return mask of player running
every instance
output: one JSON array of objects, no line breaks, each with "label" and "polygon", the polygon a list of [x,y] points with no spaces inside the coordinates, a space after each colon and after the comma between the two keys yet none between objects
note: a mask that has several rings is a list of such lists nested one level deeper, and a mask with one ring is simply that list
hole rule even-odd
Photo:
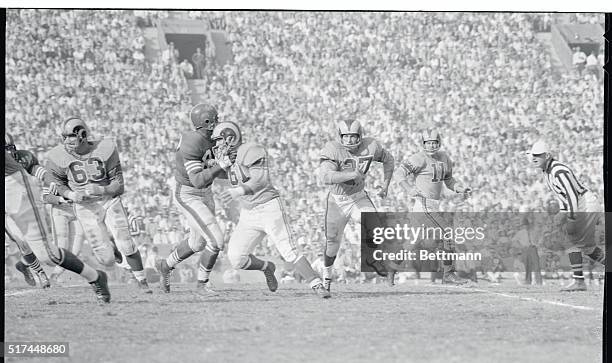
[{"label": "player running", "polygon": [[587,291],[583,273],[583,253],[593,260],[605,265],[605,252],[595,244],[595,228],[598,218],[598,203],[595,195],[585,188],[568,166],[554,159],[547,144],[539,139],[527,153],[531,156],[531,161],[534,167],[542,170],[547,185],[557,198],[561,206],[560,211],[566,217],[565,230],[570,243],[574,246],[567,250],[573,274],[573,282],[561,290],[566,292]]},{"label": "player running", "polygon": [[[120,256],[116,256],[116,248],[120,251],[138,281],[138,285],[144,293],[151,293],[146,280],[141,256],[130,234],[126,212],[120,197],[124,192],[124,181],[118,152],[115,143],[110,139],[105,139],[93,141],[88,139],[90,134],[89,129],[83,120],[74,116],[65,121],[62,128],[63,143],[50,150],[48,154],[49,159],[48,168],[57,186],[57,191],[60,196],[74,202],[74,212],[83,229],[86,238],[90,243],[94,254],[100,263],[106,266],[112,266]],[[113,245],[109,231],[117,245]]]},{"label": "player running", "polygon": [[195,130],[188,131],[182,134],[176,152],[174,203],[187,219],[190,226],[190,235],[188,239],[181,242],[170,254],[166,259],[160,259],[156,261],[156,268],[161,273],[160,286],[165,293],[170,292],[170,273],[181,262],[198,252],[202,251],[199,264],[197,288],[207,292],[213,292],[209,286],[209,277],[223,244],[223,233],[215,218],[215,206],[211,189],[212,183],[216,177],[224,178],[225,168],[229,168],[229,163],[220,165],[214,163],[213,143],[210,138],[213,130],[218,121],[218,114],[216,108],[210,105],[200,103],[193,107],[190,113],[190,118]]},{"label": "player running", "polygon": [[26,169],[14,158],[17,152],[11,135],[6,135],[5,140],[5,227],[10,235],[20,235],[24,238],[14,238],[18,244],[23,243],[19,247],[21,251],[27,251],[31,249],[42,262],[51,266],[58,265],[83,277],[92,285],[98,301],[102,303],[109,303],[111,297],[108,287],[106,274],[102,271],[97,271],[83,262],[71,252],[56,246],[50,239],[52,233],[47,223],[42,203],[39,197],[40,189],[31,173],[36,174],[38,170],[38,162],[33,158],[26,160]]},{"label": "player running", "polygon": [[[217,164],[222,166],[231,165],[228,169],[228,179],[233,187],[223,192],[220,196],[222,200],[226,204],[237,198],[241,201],[241,211],[239,220],[230,238],[227,254],[230,262],[235,269],[263,271],[269,290],[273,292],[278,289],[278,282],[274,274],[276,268],[273,262],[262,260],[252,254],[253,249],[266,236],[275,246],[284,260],[292,264],[297,271],[321,298],[330,298],[330,294],[324,287],[320,278],[305,257],[299,253],[290,231],[282,200],[276,188],[272,185],[269,175],[269,158],[263,146],[253,142],[243,143],[239,126],[232,122],[221,122],[213,130],[212,139],[215,143],[215,152]],[[231,156],[236,153],[235,163],[231,163]]]},{"label": "player running", "polygon": [[[457,193],[463,194],[467,198],[471,193],[471,189],[460,184],[453,176],[453,162],[447,153],[441,150],[442,142],[440,134],[435,130],[421,133],[421,145],[423,149],[417,153],[410,156],[401,163],[400,185],[416,200],[412,212],[424,213],[430,225],[444,230],[447,224],[439,213],[440,207],[441,192],[444,185],[449,189]],[[455,272],[452,260],[444,260],[442,265],[443,269],[442,283],[455,284],[466,284],[468,280],[460,278]],[[454,252],[454,244],[451,240],[437,241],[443,244],[442,249],[446,252]]]},{"label": "player running", "polygon": [[[363,128],[358,121],[347,122],[341,121],[336,126],[338,140],[329,141],[324,147],[321,154],[320,178],[325,185],[330,185],[330,191],[327,196],[325,220],[325,232],[326,242],[324,258],[324,281],[326,289],[330,290],[334,264],[343,236],[346,225],[350,219],[356,222],[360,222],[362,212],[376,212],[376,208],[364,189],[365,183],[365,177],[373,161],[383,163],[384,175],[384,182],[377,196],[385,199],[394,170],[394,157],[376,140],[369,137],[363,137]],[[387,272],[380,262],[369,261],[365,262],[381,276],[386,276]]]}]

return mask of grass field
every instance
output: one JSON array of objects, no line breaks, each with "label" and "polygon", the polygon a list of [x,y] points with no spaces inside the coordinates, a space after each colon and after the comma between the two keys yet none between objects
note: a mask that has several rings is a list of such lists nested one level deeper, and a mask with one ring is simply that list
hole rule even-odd
[{"label": "grass field", "polygon": [[332,299],[320,300],[303,284],[282,285],[276,293],[269,293],[263,284],[217,284],[218,296],[199,295],[191,285],[174,285],[172,294],[162,294],[155,286],[153,295],[143,295],[131,285],[112,285],[113,303],[106,306],[97,305],[89,286],[58,286],[46,291],[22,287],[7,288],[5,292],[5,341],[69,341],[71,358],[7,358],[16,362],[256,362],[466,362],[600,362],[602,346],[602,312],[603,290],[594,285],[588,293],[563,294],[557,291],[560,286],[524,287],[507,281],[498,287],[483,281],[473,287],[462,288],[431,285],[421,279],[421,284],[415,286],[412,281],[392,288],[384,285],[335,285]]}]

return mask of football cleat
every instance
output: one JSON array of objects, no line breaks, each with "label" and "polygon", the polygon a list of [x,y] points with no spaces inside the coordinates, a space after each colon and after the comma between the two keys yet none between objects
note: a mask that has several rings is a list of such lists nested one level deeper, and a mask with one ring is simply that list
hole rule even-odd
[{"label": "football cleat", "polygon": [[372,268],[378,275],[382,277],[386,277],[388,276],[388,272],[387,272],[385,267],[381,261],[372,259],[373,258],[370,258],[366,259],[366,265]]},{"label": "football cleat", "polygon": [[196,290],[201,293],[209,294],[214,295],[219,295],[216,291],[212,289],[212,284],[208,281],[198,280],[196,286]]},{"label": "football cleat", "polygon": [[110,292],[108,286],[108,281],[107,276],[105,272],[97,269],[99,275],[96,281],[90,283],[96,295],[97,300],[99,304],[106,303],[110,303],[111,297]]},{"label": "football cleat", "polygon": [[160,274],[160,288],[163,292],[168,293],[170,292],[170,278],[171,270],[167,263],[165,259],[157,259],[155,262],[155,266],[157,270]]},{"label": "football cleat", "polygon": [[278,288],[278,282],[274,274],[276,268],[273,262],[268,261],[268,263],[267,267],[263,271],[266,281],[268,287],[271,292],[275,292]]},{"label": "football cleat", "polygon": [[23,263],[23,262],[19,261],[15,264],[15,267],[19,272],[23,274],[26,283],[31,286],[36,286],[36,282],[31,272],[27,266]]},{"label": "football cleat", "polygon": [[446,284],[461,285],[468,284],[469,280],[462,278],[457,275],[455,271],[447,271],[449,272],[444,272],[442,279],[442,284]]},{"label": "football cleat", "polygon": [[144,280],[139,280],[137,281],[138,285],[138,288],[142,290],[143,293],[148,294],[152,294],[153,291],[150,288],[148,284],[146,279],[142,279]]},{"label": "football cleat", "polygon": [[587,286],[584,280],[585,279],[574,279],[572,283],[571,283],[567,286],[562,288],[560,291],[565,292],[587,291]]},{"label": "football cleat", "polygon": [[328,289],[321,283],[320,283],[316,285],[312,287],[312,288],[316,294],[320,297],[325,299],[331,297],[331,295]]},{"label": "football cleat", "polygon": [[37,274],[41,285],[41,288],[46,289],[51,287],[51,284],[49,279],[44,271],[41,272]]},{"label": "football cleat", "polygon": [[332,279],[328,278],[324,278],[324,282],[323,284],[325,289],[329,292],[330,292],[331,287]]}]

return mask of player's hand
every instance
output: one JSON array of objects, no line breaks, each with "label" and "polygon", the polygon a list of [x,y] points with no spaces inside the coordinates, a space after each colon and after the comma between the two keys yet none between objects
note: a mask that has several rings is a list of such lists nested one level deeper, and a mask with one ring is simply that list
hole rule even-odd
[{"label": "player's hand", "polygon": [[365,175],[360,171],[358,170],[354,170],[353,172],[353,176],[352,180],[357,184],[361,183],[365,179]]},{"label": "player's hand", "polygon": [[74,202],[72,200],[68,200],[60,196],[59,195],[57,201],[59,205],[66,204],[70,204]]},{"label": "player's hand", "polygon": [[388,187],[378,186],[375,188],[378,190],[377,195],[379,197],[382,199],[386,198],[388,193]]},{"label": "player's hand", "polygon": [[80,192],[70,191],[65,194],[65,195],[68,199],[74,201],[72,202],[78,203],[82,202],[86,195]]},{"label": "player's hand", "polygon": [[235,199],[239,196],[243,194],[243,192],[242,188],[232,188],[222,192],[219,196],[223,204],[227,205],[229,204]]},{"label": "player's hand", "polygon": [[465,199],[471,197],[472,193],[472,189],[468,187],[457,186],[456,188],[455,186],[455,192],[459,194],[462,194]]},{"label": "player's hand", "polygon": [[86,195],[97,196],[104,195],[105,191],[104,187],[96,184],[89,184],[85,186],[85,191]]},{"label": "player's hand", "polygon": [[59,195],[57,188],[57,184],[55,182],[51,182],[49,185],[49,194],[52,195]]},{"label": "player's hand", "polygon": [[222,149],[224,148],[219,148],[218,150],[217,148],[217,153],[215,156],[215,160],[216,164],[220,166],[222,169],[226,170],[230,167],[232,166],[235,161],[236,157],[236,152],[228,148]]}]

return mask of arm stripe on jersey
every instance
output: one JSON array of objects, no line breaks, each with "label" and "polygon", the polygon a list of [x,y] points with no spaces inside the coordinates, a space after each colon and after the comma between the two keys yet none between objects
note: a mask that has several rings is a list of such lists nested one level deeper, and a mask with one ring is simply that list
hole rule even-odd
[{"label": "arm stripe on jersey", "polygon": [[186,168],[186,172],[189,174],[192,174],[200,171],[204,169],[203,168],[202,166],[192,166],[194,167]]}]

